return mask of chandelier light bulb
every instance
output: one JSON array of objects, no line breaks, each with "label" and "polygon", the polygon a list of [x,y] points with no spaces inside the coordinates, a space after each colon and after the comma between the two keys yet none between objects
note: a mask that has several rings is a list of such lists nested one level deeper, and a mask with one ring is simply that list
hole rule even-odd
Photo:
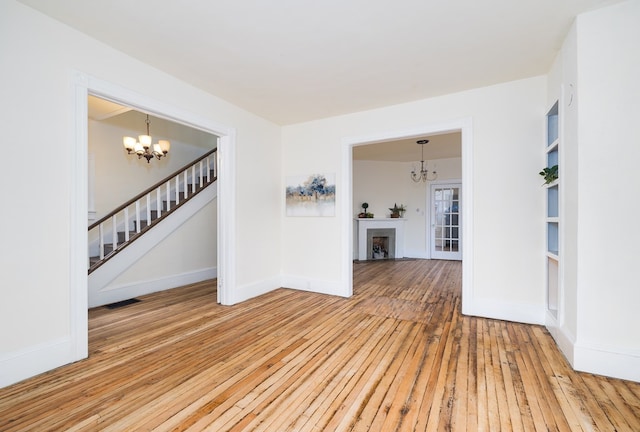
[{"label": "chandelier light bulb", "polygon": [[128,136],[123,137],[123,145],[128,154],[136,154],[140,160],[143,156],[149,163],[152,158],[162,159],[162,157],[166,157],[170,149],[170,142],[167,140],[160,140],[154,144],[151,136],[150,135],[150,124],[149,115],[147,115],[146,119],[147,135],[138,135],[138,140],[132,137]]}]

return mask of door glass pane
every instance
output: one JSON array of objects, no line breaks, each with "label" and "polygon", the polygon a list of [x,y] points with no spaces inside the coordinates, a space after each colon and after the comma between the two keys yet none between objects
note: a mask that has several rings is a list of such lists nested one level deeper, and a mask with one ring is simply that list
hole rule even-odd
[{"label": "door glass pane", "polygon": [[435,220],[434,233],[435,250],[445,252],[457,252],[459,249],[459,188],[455,187],[449,188],[441,188],[435,190],[434,203]]}]

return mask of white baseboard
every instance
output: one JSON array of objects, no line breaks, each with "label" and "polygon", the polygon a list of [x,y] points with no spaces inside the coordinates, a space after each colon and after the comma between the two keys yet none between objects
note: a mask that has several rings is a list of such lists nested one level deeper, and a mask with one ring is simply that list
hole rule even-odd
[{"label": "white baseboard", "polygon": [[575,347],[575,336],[567,331],[565,328],[558,327],[554,317],[548,317],[546,327],[556,343],[556,344],[567,360],[573,367],[575,355],[574,351]]},{"label": "white baseboard", "polygon": [[473,299],[470,303],[468,309],[466,307],[464,313],[468,315],[501,320],[531,324],[545,325],[545,313],[543,307],[529,304],[513,303],[495,299]]},{"label": "white baseboard", "polygon": [[291,275],[282,275],[258,282],[238,287],[234,290],[232,299],[230,304],[236,304],[241,302],[264,294],[279,288],[287,288],[323,294],[347,297],[345,293],[345,288],[341,285],[340,281],[328,281],[295,276]]},{"label": "white baseboard", "polygon": [[340,281],[330,281],[297,276],[293,275],[283,275],[281,282],[282,287],[290,288],[305,291],[323,294],[346,297],[350,295],[345,292],[346,288],[342,285]]},{"label": "white baseboard", "polygon": [[238,286],[230,292],[231,296],[229,305],[233,305],[244,301],[267,293],[281,287],[281,278],[277,276],[258,282],[249,284],[242,286]]},{"label": "white baseboard", "polygon": [[217,268],[212,267],[151,280],[129,284],[114,286],[108,286],[97,292],[90,292],[89,301],[89,307],[94,307],[112,303],[152,293],[182,286],[215,278],[217,277]]},{"label": "white baseboard", "polygon": [[574,347],[574,359],[573,366],[575,370],[616,378],[628,380],[636,382],[640,382],[640,352],[618,349],[615,347],[610,347],[596,346],[578,343]]},{"label": "white baseboard", "polygon": [[430,259],[430,254],[428,251],[416,250],[411,250],[405,249],[404,257],[407,258],[426,259]]},{"label": "white baseboard", "polygon": [[349,297],[345,293],[345,289],[339,281],[328,281],[288,275],[283,275],[274,277],[262,281],[237,287],[232,294],[231,305],[262,295],[279,288],[287,288],[330,295],[335,295],[345,297]]},{"label": "white baseboard", "polygon": [[564,328],[558,327],[553,318],[549,317],[547,324],[547,328],[558,346],[574,370],[616,378],[640,382],[640,351],[626,350],[611,346],[599,346],[576,343],[576,337]]},{"label": "white baseboard", "polygon": [[74,358],[74,350],[71,338],[67,337],[54,340],[19,351],[2,355],[0,358],[0,388],[5,387],[23,380],[75,361],[82,359],[78,358]]}]

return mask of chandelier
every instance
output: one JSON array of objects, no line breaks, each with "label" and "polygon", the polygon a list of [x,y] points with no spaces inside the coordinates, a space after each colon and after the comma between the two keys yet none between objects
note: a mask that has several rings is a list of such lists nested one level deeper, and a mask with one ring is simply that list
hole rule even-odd
[{"label": "chandelier", "polygon": [[124,146],[128,154],[136,154],[139,159],[143,157],[147,159],[148,164],[152,158],[156,157],[158,160],[167,155],[170,149],[170,142],[166,140],[159,140],[158,143],[152,144],[152,138],[150,135],[150,125],[149,114],[146,117],[146,126],[147,134],[138,136],[138,142],[134,137],[125,136],[123,139]]},{"label": "chandelier", "polygon": [[421,182],[432,181],[436,179],[437,175],[436,171],[432,171],[433,178],[429,178],[429,171],[425,169],[424,152],[424,145],[428,143],[430,140],[423,139],[416,142],[417,144],[421,145],[421,155],[422,155],[420,163],[420,170],[418,173],[415,168],[411,172],[411,179],[415,182]]}]

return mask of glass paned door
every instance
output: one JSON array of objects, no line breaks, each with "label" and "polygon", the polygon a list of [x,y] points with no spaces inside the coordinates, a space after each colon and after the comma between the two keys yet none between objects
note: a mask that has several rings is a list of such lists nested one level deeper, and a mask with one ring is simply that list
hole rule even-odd
[{"label": "glass paned door", "polygon": [[431,184],[431,225],[430,229],[431,241],[431,259],[437,259],[462,260],[462,250],[460,226],[461,222],[461,202],[460,198],[461,184],[458,183],[454,184]]}]

